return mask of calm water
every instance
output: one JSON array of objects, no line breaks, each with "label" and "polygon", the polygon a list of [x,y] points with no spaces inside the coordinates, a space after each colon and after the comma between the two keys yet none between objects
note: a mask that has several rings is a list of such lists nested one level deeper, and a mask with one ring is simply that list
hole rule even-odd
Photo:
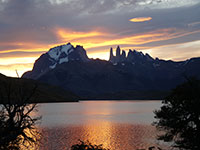
[{"label": "calm water", "polygon": [[89,140],[93,144],[103,144],[103,147],[108,148],[112,150],[135,150],[139,148],[146,148],[149,146],[156,145],[157,141],[155,140],[156,130],[151,124],[154,120],[153,110],[158,109],[161,105],[161,101],[83,101],[78,103],[62,103],[40,104],[38,108],[39,110],[39,114],[42,115],[42,119],[39,128],[42,129],[42,143],[40,147],[41,150],[64,150],[70,149],[71,145],[78,143],[78,139],[85,141]]}]

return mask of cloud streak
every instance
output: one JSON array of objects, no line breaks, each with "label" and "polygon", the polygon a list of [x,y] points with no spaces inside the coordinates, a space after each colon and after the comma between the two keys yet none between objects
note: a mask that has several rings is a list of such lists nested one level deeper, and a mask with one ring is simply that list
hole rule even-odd
[{"label": "cloud streak", "polygon": [[138,18],[133,18],[128,21],[135,22],[144,22],[152,20],[152,18],[150,17],[136,17]]}]

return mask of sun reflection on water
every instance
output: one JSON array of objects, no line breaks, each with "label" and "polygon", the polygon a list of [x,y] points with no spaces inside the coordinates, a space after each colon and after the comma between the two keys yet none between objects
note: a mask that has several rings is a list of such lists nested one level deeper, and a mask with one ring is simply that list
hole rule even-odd
[{"label": "sun reflection on water", "polygon": [[[43,121],[47,124],[42,124],[39,128],[41,131],[41,141],[39,150],[70,150],[71,146],[79,143],[79,139],[84,142],[89,141],[93,145],[98,145],[103,144],[103,147],[112,150],[129,150],[146,149],[150,146],[157,146],[156,135],[156,129],[148,122],[142,122],[141,119],[146,120],[144,119],[150,118],[151,121],[152,119],[150,114],[155,107],[153,102],[149,102],[144,104],[144,102],[112,102],[81,102],[77,104],[70,104],[66,105],[62,104],[52,105],[48,105],[47,109],[43,108]],[[156,102],[157,106],[161,103]],[[53,109],[49,106],[54,106]]]},{"label": "sun reflection on water", "polygon": [[110,147],[111,143],[112,130],[112,126],[111,122],[99,121],[97,122],[96,120],[95,125],[91,122],[88,122],[88,125],[84,127],[83,126],[84,131],[83,135],[86,135],[83,137],[83,141],[87,141],[87,140],[93,144],[94,144],[98,145],[103,144],[103,146],[107,148],[112,148]]},{"label": "sun reflection on water", "polygon": [[96,122],[88,122],[88,124],[82,125],[75,125],[57,128],[45,128],[42,130],[43,140],[40,150],[69,150],[72,145],[77,144],[79,139],[83,141],[88,141],[92,144],[95,145],[94,144],[98,145],[103,144],[103,148],[108,148],[112,150],[135,150],[140,148],[146,148],[149,146],[155,145],[155,132],[156,134],[155,128],[149,125],[144,125],[116,124],[111,122],[105,121],[100,121]]}]

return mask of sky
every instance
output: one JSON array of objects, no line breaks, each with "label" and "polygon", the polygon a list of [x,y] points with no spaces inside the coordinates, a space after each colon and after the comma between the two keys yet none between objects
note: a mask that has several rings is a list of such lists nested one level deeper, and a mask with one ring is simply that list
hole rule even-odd
[{"label": "sky", "polygon": [[169,60],[180,61],[188,59],[192,57],[200,57],[200,0],[0,0],[0,73],[10,76],[17,76],[16,69],[20,77],[26,71],[31,70],[36,59],[42,54],[46,52],[51,48],[55,46],[65,44],[69,42],[74,46],[81,45],[86,49],[87,53],[90,58],[98,58],[108,60],[110,47],[116,48],[118,44],[123,50],[135,49],[144,53],[149,53],[152,57]]}]

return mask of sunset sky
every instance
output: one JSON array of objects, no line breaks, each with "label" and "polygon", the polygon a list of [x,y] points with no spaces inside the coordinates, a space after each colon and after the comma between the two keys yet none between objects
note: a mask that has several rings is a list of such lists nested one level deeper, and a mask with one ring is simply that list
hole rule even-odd
[{"label": "sunset sky", "polygon": [[158,57],[162,59],[171,59],[176,61],[183,60],[193,57],[200,57],[200,0],[0,0],[0,73],[10,76],[16,76],[15,70],[17,69],[20,76],[26,71],[31,70],[34,62],[41,54],[46,52],[54,46],[64,44],[70,42],[74,45],[82,45],[86,50],[89,57],[94,58],[108,59],[110,47],[116,48],[119,44],[123,50],[135,49],[150,54],[153,58]]}]

